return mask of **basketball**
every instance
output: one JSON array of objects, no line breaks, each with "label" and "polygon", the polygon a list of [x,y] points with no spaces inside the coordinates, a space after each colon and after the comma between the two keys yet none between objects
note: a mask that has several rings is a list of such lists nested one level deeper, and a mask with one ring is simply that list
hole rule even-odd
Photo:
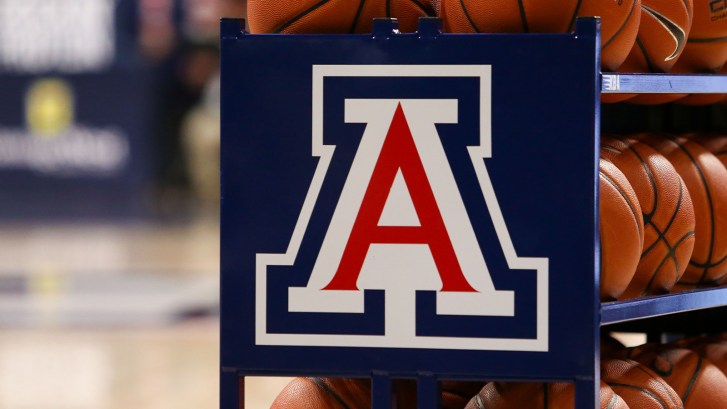
[{"label": "basketball", "polygon": [[525,0],[521,1],[505,0],[480,1],[475,0],[441,0],[441,15],[446,31],[457,33],[527,33],[532,32],[559,33],[568,31],[573,27],[581,1],[575,0],[560,0],[556,2],[544,2],[536,0]]},{"label": "basketball", "polygon": [[684,274],[674,289],[690,289],[714,285],[727,275],[727,169],[713,154],[695,142],[682,137],[659,134],[641,134],[638,139],[655,149],[667,158],[677,171],[687,187],[694,207],[695,219],[695,233],[693,253]]},{"label": "basketball", "polygon": [[716,337],[700,337],[698,338],[689,340],[682,345],[682,347],[690,349],[709,361],[721,370],[723,374],[727,375],[727,341]]},{"label": "basketball", "polygon": [[[546,409],[550,408],[567,409],[574,409],[574,386],[570,383],[555,383],[549,384],[545,383],[517,382],[494,382],[487,385],[475,396],[470,401],[464,409]],[[600,409],[626,409],[630,407],[606,384],[601,381],[600,392]]]},{"label": "basketball", "polygon": [[695,218],[693,205],[687,189],[678,173],[667,159],[652,148],[645,144],[629,138],[607,136],[602,139],[601,157],[610,161],[621,170],[634,189],[643,214],[644,224],[644,241],[642,253],[633,279],[628,286],[621,299],[669,292],[685,271],[693,250],[695,236]]},{"label": "basketball", "polygon": [[[292,380],[279,394],[273,403],[270,409],[367,409],[371,407],[371,383],[369,379],[324,378],[314,377],[304,378],[300,377]],[[449,381],[441,381],[441,409],[460,409],[481,389],[485,382]],[[396,380],[393,384],[393,391],[396,398],[396,407],[402,409],[415,409],[417,405],[417,397],[416,382],[412,380]]]},{"label": "basketball", "polygon": [[693,140],[708,150],[720,160],[723,166],[727,167],[727,136],[715,134],[706,134],[694,133],[685,135],[685,137]]},{"label": "basketball", "polygon": [[582,3],[577,16],[601,16],[601,65],[605,70],[616,71],[624,62],[634,45],[639,29],[642,11],[641,0],[590,0]]},{"label": "basketball", "polygon": [[362,409],[371,407],[371,394],[370,381],[361,379],[327,378],[295,378],[283,389],[272,404],[271,409],[338,409],[342,407],[341,403],[352,409]]},{"label": "basketball", "polygon": [[434,8],[429,0],[404,0],[350,1],[312,0],[291,0],[287,1],[269,0],[248,0],[247,4],[248,20],[250,31],[255,34],[271,33],[280,34],[347,33],[366,33],[371,31],[373,18],[386,17],[398,18],[399,30],[406,32],[416,31],[419,17],[434,16]]},{"label": "basketball", "polygon": [[690,31],[693,5],[691,0],[642,0],[641,9],[641,18],[636,41],[624,63],[619,69],[623,72],[669,72],[678,59],[684,49]]},{"label": "basketball", "polygon": [[676,100],[677,104],[696,106],[710,105],[715,104],[721,102],[725,98],[725,94],[704,93],[706,94],[689,94],[683,98]]},{"label": "basketball", "polygon": [[640,259],[644,237],[644,231],[642,211],[633,189],[624,174],[612,163],[602,159],[599,162],[599,176],[600,194],[599,205],[600,213],[601,269],[600,296],[602,301],[617,299],[625,291],[635,272]]},{"label": "basketball", "polygon": [[674,66],[673,72],[682,73],[718,73],[727,60],[727,3],[723,0],[713,1],[695,1],[693,9],[693,19],[690,33],[684,51]]},{"label": "basketball", "polygon": [[633,359],[647,366],[660,376],[664,381],[670,385],[682,400],[685,409],[718,408],[727,408],[727,377],[713,364],[695,352],[688,349],[674,348],[662,348],[657,351],[653,351],[637,354]]},{"label": "basketball", "polygon": [[640,0],[594,0],[587,2],[572,0],[561,0],[556,3],[533,0],[514,1],[510,0],[482,1],[472,0],[441,0],[441,15],[446,31],[460,33],[553,33],[568,32],[574,28],[575,18],[579,16],[601,16],[602,66],[610,70],[616,70],[627,56],[636,38],[641,11]]},{"label": "basketball", "polygon": [[670,385],[655,373],[645,366],[633,360],[612,358],[601,360],[601,379],[612,387],[614,392],[622,398],[629,407],[641,409],[683,409],[683,404],[679,396]]}]

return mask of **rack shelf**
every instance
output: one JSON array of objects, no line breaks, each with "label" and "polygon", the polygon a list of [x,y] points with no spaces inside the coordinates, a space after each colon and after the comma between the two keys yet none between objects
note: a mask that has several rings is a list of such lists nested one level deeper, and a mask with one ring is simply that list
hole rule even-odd
[{"label": "rack shelf", "polygon": [[727,75],[703,74],[649,74],[627,73],[603,73],[601,84],[602,93],[695,93],[727,93]]},{"label": "rack shelf", "polygon": [[656,317],[661,316],[723,306],[727,306],[727,288],[693,290],[680,293],[658,296],[654,296],[625,301],[603,303],[601,307],[601,326]]}]

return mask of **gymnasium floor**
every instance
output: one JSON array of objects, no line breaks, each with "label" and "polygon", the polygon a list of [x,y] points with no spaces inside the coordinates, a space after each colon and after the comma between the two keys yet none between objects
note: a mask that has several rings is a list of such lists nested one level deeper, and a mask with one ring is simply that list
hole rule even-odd
[{"label": "gymnasium floor", "polygon": [[[103,224],[71,225],[17,225],[0,227],[0,409],[210,409],[218,407],[218,316],[217,312],[218,260],[218,220],[213,219],[183,224],[125,225]],[[247,409],[269,408],[272,399],[288,380],[280,378],[252,378],[247,381],[246,404]]]}]

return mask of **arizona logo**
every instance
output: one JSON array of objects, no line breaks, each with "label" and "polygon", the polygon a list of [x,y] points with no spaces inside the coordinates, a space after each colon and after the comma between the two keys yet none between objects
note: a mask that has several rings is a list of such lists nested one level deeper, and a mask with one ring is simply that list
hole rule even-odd
[{"label": "arizona logo", "polygon": [[[287,345],[547,351],[548,284],[548,259],[517,256],[484,159],[493,156],[490,129],[490,66],[313,66],[312,153],[319,160],[285,254],[258,254],[256,262],[256,342],[260,345]],[[433,95],[421,87],[422,81],[440,82],[434,89],[447,89],[449,93]],[[527,312],[521,305],[537,306]]]}]

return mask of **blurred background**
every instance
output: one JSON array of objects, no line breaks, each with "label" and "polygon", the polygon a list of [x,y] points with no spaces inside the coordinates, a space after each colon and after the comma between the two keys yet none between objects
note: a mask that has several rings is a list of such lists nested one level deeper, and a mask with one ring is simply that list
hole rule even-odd
[{"label": "blurred background", "polygon": [[[0,409],[216,408],[218,395],[219,173],[219,17],[245,17],[245,0],[0,0]],[[286,379],[253,379],[247,383],[248,408],[266,408]]]}]

